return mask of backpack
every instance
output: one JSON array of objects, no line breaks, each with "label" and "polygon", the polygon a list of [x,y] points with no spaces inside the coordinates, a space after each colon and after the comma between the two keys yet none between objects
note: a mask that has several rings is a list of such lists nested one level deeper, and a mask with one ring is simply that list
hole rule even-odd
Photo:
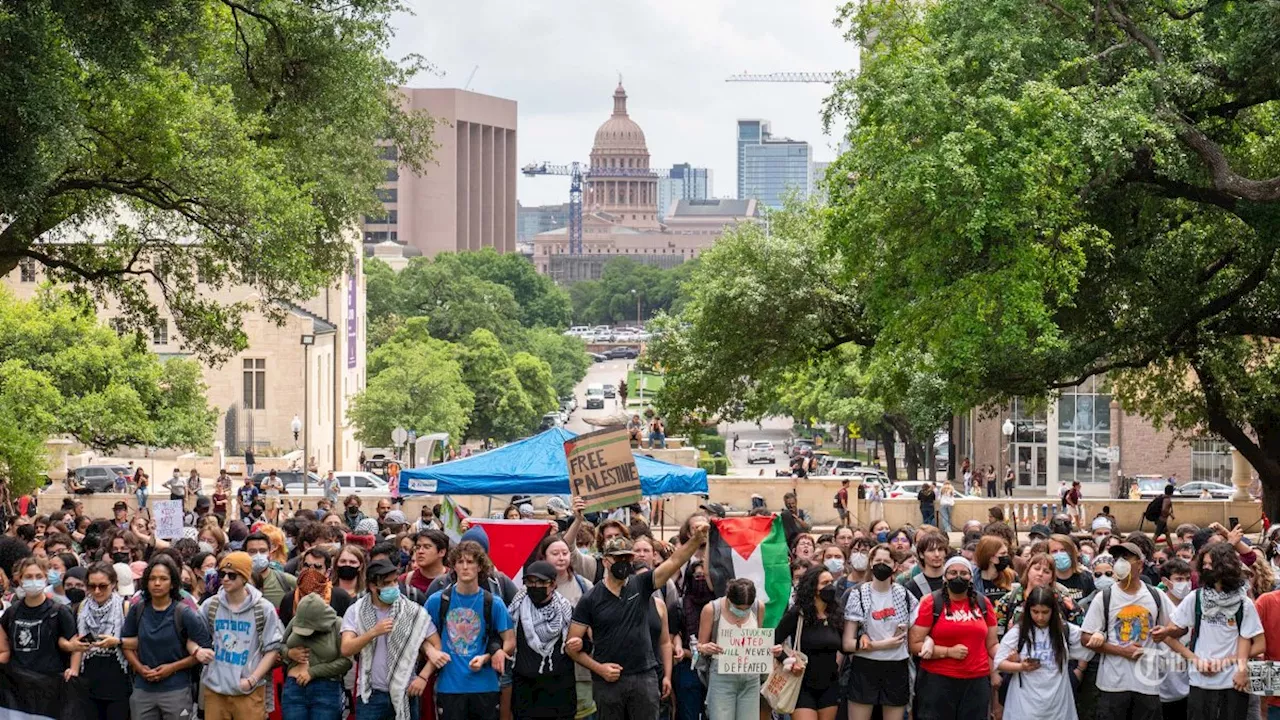
[{"label": "backpack", "polygon": [[[212,635],[215,625],[216,616],[220,607],[220,600],[216,595],[208,600],[208,606],[205,610],[205,618],[209,629]],[[261,638],[265,627],[265,612],[262,607],[262,601],[253,603],[253,608],[255,627],[255,636]]]},{"label": "backpack", "polygon": [[[494,645],[501,646],[501,640],[498,634],[494,629],[492,618],[492,612],[494,601],[493,593],[489,589],[483,587],[479,588],[483,594],[483,617],[486,639],[484,652],[491,653]],[[438,612],[440,620],[437,626],[440,630],[442,644],[449,609],[451,602],[454,585],[450,585],[442,591]]]},{"label": "backpack", "polygon": [[[1202,608],[1201,601],[1202,589],[1197,589],[1195,594],[1194,617],[1194,624],[1191,630],[1190,639],[1186,646],[1190,650],[1194,652],[1198,640],[1200,627],[1202,616]],[[1243,621],[1244,611],[1244,605],[1242,601],[1235,614],[1236,631],[1240,631],[1239,630]]]},{"label": "backpack", "polygon": [[[941,616],[945,602],[945,590],[941,589],[931,593],[932,603],[932,619],[929,632],[931,633],[938,622]],[[982,596],[978,596],[977,610],[979,616],[985,618],[987,600]]]},{"label": "backpack", "polygon": [[1143,516],[1144,519],[1155,522],[1161,519],[1163,507],[1163,503],[1166,496],[1162,494],[1151,500],[1144,511]]},{"label": "backpack", "polygon": [[[713,660],[713,656],[699,654],[697,663],[694,668],[704,687],[708,685],[711,666]],[[721,610],[719,598],[710,601],[713,606],[713,617],[710,638],[711,642],[715,642],[718,637],[718,632],[721,616]]]},{"label": "backpack", "polygon": [[[181,645],[185,651],[189,637],[182,622],[182,611],[185,606],[179,601],[173,601],[176,606],[173,614],[175,627]],[[128,619],[133,621],[134,627],[141,629],[141,612],[143,605],[147,603],[147,599],[140,599],[132,604],[127,612]],[[188,670],[191,686],[192,697],[195,699],[203,667],[204,666],[198,663]],[[212,621],[208,627],[212,632]]]}]

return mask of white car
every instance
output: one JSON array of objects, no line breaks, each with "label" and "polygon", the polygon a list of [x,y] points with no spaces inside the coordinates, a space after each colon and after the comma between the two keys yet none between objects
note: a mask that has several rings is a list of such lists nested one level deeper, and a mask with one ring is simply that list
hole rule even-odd
[{"label": "white car", "polygon": [[856,470],[861,469],[861,462],[857,460],[849,458],[838,458],[834,457],[829,461],[827,474],[834,476],[853,476]]},{"label": "white car", "polygon": [[1187,498],[1202,498],[1202,492],[1207,490],[1211,499],[1229,499],[1233,497],[1236,489],[1232,486],[1210,481],[1192,481],[1184,484],[1178,488],[1177,495]]},{"label": "white car", "polygon": [[[889,489],[887,497],[890,499],[898,498],[909,499],[915,499],[921,489],[926,481],[904,481],[893,484]],[[972,497],[965,494],[960,490],[955,490],[954,497],[958,499],[968,499]],[[941,484],[935,484],[935,493],[939,490]]]},{"label": "white car", "polygon": [[[372,473],[359,471],[339,471],[334,474],[339,483],[339,496],[344,497],[349,494],[384,493],[390,492],[387,481]],[[313,482],[304,489],[302,482],[291,479],[285,483],[285,490],[288,495],[319,496],[324,496],[323,476],[320,483]]]},{"label": "white car", "polygon": [[769,441],[754,441],[748,449],[747,454],[747,461],[749,465],[758,462],[774,463],[776,458],[774,444]]}]

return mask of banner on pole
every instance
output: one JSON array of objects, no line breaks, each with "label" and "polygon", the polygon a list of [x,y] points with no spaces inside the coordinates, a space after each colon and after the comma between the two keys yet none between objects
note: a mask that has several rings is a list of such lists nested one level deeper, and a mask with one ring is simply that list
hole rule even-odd
[{"label": "banner on pole", "polygon": [[639,502],[642,496],[640,478],[630,446],[629,434],[625,428],[610,428],[580,435],[564,442],[564,448],[569,470],[570,488],[573,496],[583,498],[586,512],[603,511]]}]

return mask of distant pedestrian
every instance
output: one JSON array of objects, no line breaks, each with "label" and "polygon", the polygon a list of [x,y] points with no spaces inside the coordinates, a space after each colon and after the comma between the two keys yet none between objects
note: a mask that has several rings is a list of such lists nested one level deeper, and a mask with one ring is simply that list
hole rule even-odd
[{"label": "distant pedestrian", "polygon": [[739,435],[735,432],[732,437],[732,448],[735,452],[738,450],[739,439]]},{"label": "distant pedestrian", "polygon": [[850,481],[847,477],[841,480],[841,486],[835,495],[833,505],[837,509],[841,525],[845,525],[849,524],[848,519],[849,515],[848,508],[848,490]]},{"label": "distant pedestrian", "polygon": [[255,456],[251,448],[246,448],[244,455],[245,467],[245,477],[253,477],[255,466]]},{"label": "distant pedestrian", "polygon": [[994,468],[991,468],[983,471],[986,484],[987,497],[994,498],[998,497],[997,489],[998,485],[998,480],[995,474]]},{"label": "distant pedestrian", "polygon": [[917,498],[920,508],[923,524],[930,525],[935,525],[935,507],[936,493],[932,482],[925,482],[918,493]]},{"label": "distant pedestrian", "polygon": [[1006,464],[1004,484],[1005,494],[1006,497],[1012,497],[1014,492],[1015,480],[1015,475],[1011,465]]}]

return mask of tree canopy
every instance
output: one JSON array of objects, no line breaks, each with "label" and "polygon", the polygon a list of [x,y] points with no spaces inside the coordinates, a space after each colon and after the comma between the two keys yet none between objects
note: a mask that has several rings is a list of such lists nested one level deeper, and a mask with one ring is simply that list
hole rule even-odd
[{"label": "tree canopy", "polygon": [[405,9],[398,0],[144,0],[106,4],[89,0],[0,0],[0,159],[0,275],[26,262],[42,267],[52,279],[119,306],[125,327],[149,330],[160,312],[144,281],[153,282],[188,347],[213,360],[244,347],[239,321],[245,307],[220,305],[204,288],[250,284],[261,294],[261,311],[278,318],[280,302],[308,299],[350,265],[352,225],[362,212],[378,210],[375,191],[385,177],[387,141],[401,165],[422,170],[431,156],[431,119],[402,109],[397,90],[421,63],[386,59],[392,13]]},{"label": "tree canopy", "polygon": [[49,435],[67,435],[100,452],[109,452],[120,446],[139,445],[196,449],[207,447],[211,441],[218,413],[206,403],[200,367],[194,361],[183,359],[159,360],[136,335],[122,336],[98,322],[93,306],[62,294],[47,291],[31,301],[19,301],[0,289],[0,477],[22,492],[36,486],[47,469],[44,444]]},{"label": "tree canopy", "polygon": [[670,269],[664,269],[619,256],[606,262],[600,280],[579,281],[569,287],[574,322],[580,324],[612,324],[626,322],[631,323],[637,321],[637,301],[638,299],[640,320],[651,318],[658,312],[679,313],[686,299],[681,289],[697,265],[697,260],[684,262]]}]

